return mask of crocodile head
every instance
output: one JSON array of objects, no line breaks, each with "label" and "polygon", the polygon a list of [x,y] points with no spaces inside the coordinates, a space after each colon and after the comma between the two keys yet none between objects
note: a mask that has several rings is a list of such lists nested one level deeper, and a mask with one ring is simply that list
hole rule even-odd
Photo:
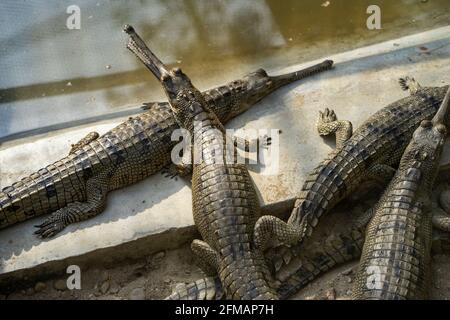
[{"label": "crocodile head", "polygon": [[439,163],[438,159],[442,151],[443,147],[448,131],[446,125],[446,120],[449,114],[450,89],[449,87],[440,107],[432,120],[423,120],[415,131],[413,135],[412,139],[405,152],[406,156],[413,157],[420,162],[429,163],[433,165],[425,166],[424,170],[430,170],[429,172],[425,172],[425,175],[429,175],[433,173],[435,168]]},{"label": "crocodile head", "polygon": [[242,79],[245,84],[246,90],[245,89],[246,98],[244,103],[239,104],[238,108],[232,111],[230,118],[234,117],[246,111],[253,105],[268,95],[281,87],[310,76],[325,70],[331,69],[333,66],[333,60],[325,60],[323,62],[307,68],[275,76],[268,75],[266,71],[261,68],[253,72],[248,74]]},{"label": "crocodile head", "polygon": [[124,31],[131,36],[127,44],[127,48],[137,55],[144,64],[161,83],[168,99],[172,110],[177,121],[182,127],[191,127],[195,116],[206,108],[206,103],[200,91],[193,86],[189,77],[183,73],[181,69],[177,67],[170,70],[147,46],[135,31],[133,27],[129,25],[124,25]]}]

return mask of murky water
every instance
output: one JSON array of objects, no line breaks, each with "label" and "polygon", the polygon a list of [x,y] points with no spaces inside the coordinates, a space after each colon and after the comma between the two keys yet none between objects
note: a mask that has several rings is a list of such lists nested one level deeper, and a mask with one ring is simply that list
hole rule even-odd
[{"label": "murky water", "polygon": [[27,1],[3,0],[0,4],[0,103],[0,139],[24,131],[55,125],[66,126],[75,121],[122,110],[123,106],[163,98],[162,92],[154,79],[132,54],[125,49],[126,36],[120,31],[124,23],[133,24],[152,49],[167,63],[181,65],[202,89],[236,78],[258,66],[273,70],[372,43],[450,24],[450,0],[396,0],[375,1],[381,9],[382,30],[367,30],[366,23],[368,16],[366,9],[374,0],[256,0],[252,1],[236,0],[205,1],[201,0],[105,1],[75,0],[81,11],[81,30],[70,30],[66,27],[67,9],[74,1],[65,0],[50,4],[42,1]]}]

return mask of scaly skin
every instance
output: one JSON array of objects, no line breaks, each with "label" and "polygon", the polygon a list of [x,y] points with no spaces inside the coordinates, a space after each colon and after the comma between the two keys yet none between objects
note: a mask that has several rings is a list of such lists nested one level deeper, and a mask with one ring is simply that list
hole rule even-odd
[{"label": "scaly skin", "polygon": [[[346,231],[341,233],[334,233],[327,237],[317,242],[310,244],[309,243],[301,248],[298,245],[293,248],[283,248],[287,250],[270,259],[274,266],[275,271],[276,289],[280,299],[287,299],[304,287],[320,275],[336,266],[359,258],[364,241],[364,235],[365,225],[353,226]],[[209,276],[187,284],[179,284],[174,290],[165,300],[218,300],[223,298],[223,289],[220,281],[217,277]]]},{"label": "scaly skin", "polygon": [[[130,25],[124,30],[131,35],[131,41],[136,41],[134,49],[142,54],[142,59],[155,76],[160,80],[170,104],[173,113],[178,124],[190,132],[193,142],[191,164],[180,165],[182,171],[192,170],[192,189],[194,221],[205,241],[193,240],[192,249],[199,257],[206,273],[218,273],[227,299],[276,299],[277,295],[271,287],[270,271],[266,265],[262,252],[252,241],[254,225],[260,211],[257,195],[246,166],[235,162],[233,158],[227,156],[226,134],[220,120],[208,106],[202,94],[193,85],[188,77],[178,68],[168,71],[167,67],[153,54],[138,36]],[[202,158],[196,158],[197,154],[197,149]]]},{"label": "scaly skin", "polygon": [[[36,233],[43,237],[53,236],[69,224],[90,218],[102,212],[106,204],[107,192],[132,184],[158,172],[170,163],[170,152],[177,142],[171,141],[171,135],[174,130],[179,128],[171,112],[167,102],[145,104],[147,111],[140,115],[131,118],[100,137],[97,132],[92,132],[73,146],[69,155],[17,182],[3,189],[0,193],[0,229],[40,215],[54,213],[39,226]],[[323,63],[295,72],[278,76],[268,76],[264,70],[260,69],[240,79],[204,92],[203,96],[207,104],[219,118],[224,123],[250,108],[255,103],[281,86],[285,85],[331,68],[333,61],[324,61]],[[131,49],[134,43],[130,42],[127,46]]]},{"label": "scaly skin", "polygon": [[450,88],[439,110],[432,121],[424,120],[416,130],[400,161],[398,170],[377,204],[374,208],[375,213],[369,225],[353,291],[353,298],[358,299],[423,299],[427,298],[430,279],[430,260],[432,229],[432,221],[431,192],[438,170],[439,162],[447,132],[445,124],[448,117]]},{"label": "scaly skin", "polygon": [[[270,250],[265,256],[268,265],[272,267],[274,273],[275,287],[280,299],[288,299],[314,280],[328,271],[347,262],[354,261],[360,259],[366,235],[366,227],[373,214],[373,208],[354,220],[344,231],[333,231],[328,237],[320,237],[315,242],[311,237],[302,244],[291,247],[278,247]],[[171,300],[219,300],[223,298],[223,289],[220,280],[217,276],[209,276],[186,284],[180,282],[166,299]],[[435,240],[440,239],[442,233],[436,232],[434,236]],[[441,211],[433,211],[433,220],[436,214],[441,215]],[[432,224],[439,230],[439,225]]]},{"label": "scaly skin", "polygon": [[[337,140],[336,149],[316,168],[308,175],[299,195],[287,224],[274,217],[262,217],[257,223],[255,234],[258,243],[262,246],[272,237],[276,237],[282,242],[289,244],[301,243],[305,237],[310,236],[322,215],[326,214],[342,200],[357,190],[362,183],[369,180],[373,180],[386,184],[392,177],[403,153],[415,130],[423,120],[432,118],[435,114],[446,93],[448,86],[440,87],[428,87],[422,88],[414,79],[406,78],[400,81],[403,88],[410,90],[411,95],[395,102],[377,112],[366,121],[352,134],[352,125],[347,121],[338,121],[333,111],[327,110],[319,115],[318,128],[319,133],[323,135],[336,133]],[[445,124],[449,124],[449,119],[445,118]]]}]

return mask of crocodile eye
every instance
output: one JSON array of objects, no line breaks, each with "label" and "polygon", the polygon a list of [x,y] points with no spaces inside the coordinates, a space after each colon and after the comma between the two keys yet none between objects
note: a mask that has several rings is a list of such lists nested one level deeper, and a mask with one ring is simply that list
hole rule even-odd
[{"label": "crocodile eye", "polygon": [[446,126],[442,124],[439,124],[435,127],[438,132],[442,134],[446,134]]},{"label": "crocodile eye", "polygon": [[163,73],[161,77],[161,81],[165,82],[165,81],[169,80],[170,76],[166,73]]},{"label": "crocodile eye", "polygon": [[420,126],[424,128],[428,128],[432,126],[432,122],[429,120],[423,120],[420,125]]},{"label": "crocodile eye", "polygon": [[177,67],[176,67],[172,69],[172,72],[177,75],[180,75],[182,72],[181,68]]}]

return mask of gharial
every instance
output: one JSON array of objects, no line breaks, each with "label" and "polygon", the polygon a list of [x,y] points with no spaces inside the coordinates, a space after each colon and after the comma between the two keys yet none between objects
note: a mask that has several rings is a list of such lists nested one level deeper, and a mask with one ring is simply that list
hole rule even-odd
[{"label": "gharial", "polygon": [[[344,230],[334,231],[326,237],[320,237],[311,242],[307,241],[301,246],[274,248],[264,254],[266,260],[274,278],[274,287],[280,299],[287,299],[289,298],[320,275],[336,266],[359,258],[364,240],[364,233],[367,220],[364,217],[352,220],[351,225],[345,226]],[[165,299],[170,300],[214,300],[226,298],[224,292],[221,281],[217,275],[212,275],[187,283],[178,283],[173,292]]]},{"label": "gharial", "polygon": [[377,112],[370,117],[352,134],[352,125],[349,121],[338,120],[334,111],[326,109],[325,112],[320,112],[317,127],[320,135],[336,134],[336,149],[318,166],[307,176],[287,223],[275,217],[269,216],[262,217],[256,225],[255,236],[262,245],[270,239],[275,238],[286,244],[292,244],[301,243],[305,237],[310,236],[322,215],[326,214],[342,200],[357,190],[362,183],[369,181],[376,181],[382,185],[386,185],[393,177],[401,157],[415,130],[423,120],[430,120],[436,113],[446,93],[448,86],[438,87],[423,87],[413,78],[408,77],[400,79],[401,88],[410,92],[409,96],[392,103]]},{"label": "gharial", "polygon": [[138,36],[131,26],[126,26],[125,30],[130,36],[130,41],[134,42],[134,51],[139,51],[145,64],[160,81],[165,92],[177,123],[191,133],[191,156],[188,162],[178,163],[179,171],[183,173],[192,172],[192,201],[194,221],[204,241],[194,240],[191,246],[192,250],[199,258],[204,271],[209,274],[217,273],[223,286],[227,299],[277,299],[277,295],[271,284],[271,275],[264,259],[262,250],[253,243],[254,224],[259,215],[259,205],[256,191],[245,164],[237,162],[234,148],[228,150],[226,140],[234,138],[227,136],[223,126],[198,89],[196,89],[187,75],[182,72],[180,68],[168,69],[150,50],[142,41],[137,42]]},{"label": "gharial", "polygon": [[[361,211],[360,207],[361,199],[358,199],[359,204],[346,214],[350,218],[343,221],[342,217],[343,212],[333,212],[334,219],[338,219],[329,232],[330,226],[324,227],[331,222],[323,220],[321,232],[306,239],[303,243],[288,247],[280,247],[270,248],[264,254],[266,260],[275,280],[275,289],[280,299],[289,299],[314,280],[326,272],[345,263],[360,259],[366,235],[366,227],[373,214],[373,210]],[[186,283],[178,283],[166,300],[216,300],[225,298],[221,280],[215,275],[211,275]],[[445,224],[433,231],[433,240],[437,242],[442,241],[448,241],[447,234],[438,231],[443,229],[450,232],[449,226],[450,216],[438,209],[433,207],[433,218]],[[378,190],[373,195],[374,199],[379,197]],[[372,207],[372,201],[363,205]],[[269,212],[266,208],[261,207],[265,212]],[[448,219],[443,222],[443,218]]]},{"label": "gharial", "polygon": [[[167,102],[146,103],[146,112],[131,118],[101,136],[94,131],[72,146],[69,155],[6,187],[0,193],[0,229],[34,217],[39,215],[53,213],[39,227],[35,233],[42,237],[49,237],[55,235],[69,224],[90,218],[102,212],[106,206],[107,194],[111,191],[134,183],[162,170],[169,174],[173,172],[164,168],[171,163],[170,154],[177,141],[171,141],[171,134],[178,127]],[[219,87],[203,92],[204,99],[223,124],[250,108],[254,104],[281,86],[331,68],[334,62],[327,60],[321,63],[302,70],[277,76],[268,76],[264,70],[260,69],[240,79]],[[133,44],[129,43],[127,48],[132,49]],[[135,52],[141,57],[145,53]]]},{"label": "gharial", "polygon": [[432,120],[423,120],[415,131],[400,161],[399,168],[378,202],[372,210],[373,216],[369,224],[360,262],[353,289],[353,299],[387,299],[391,300],[406,299],[427,299],[431,277],[430,263],[432,228],[432,220],[431,191],[438,172],[439,163],[447,133],[446,123],[449,119],[450,90],[449,88],[440,108]]}]

